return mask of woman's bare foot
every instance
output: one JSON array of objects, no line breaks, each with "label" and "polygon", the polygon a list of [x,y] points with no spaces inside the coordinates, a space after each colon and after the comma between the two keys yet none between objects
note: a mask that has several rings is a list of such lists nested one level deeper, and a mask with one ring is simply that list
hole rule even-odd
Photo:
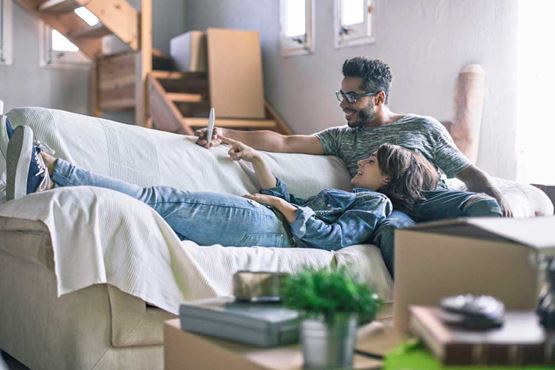
[{"label": "woman's bare foot", "polygon": [[49,154],[44,151],[41,151],[40,154],[48,170],[50,176],[53,173],[56,160],[57,159],[53,156]]}]

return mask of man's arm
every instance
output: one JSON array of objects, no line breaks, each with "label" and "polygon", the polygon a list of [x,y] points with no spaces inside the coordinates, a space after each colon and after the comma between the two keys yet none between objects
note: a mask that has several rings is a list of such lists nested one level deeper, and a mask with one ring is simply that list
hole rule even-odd
[{"label": "man's arm", "polygon": [[485,193],[491,196],[497,200],[501,208],[504,217],[512,217],[513,215],[508,203],[497,187],[492,183],[488,175],[484,171],[473,165],[471,165],[458,173],[457,177],[466,184],[468,190],[474,192]]},{"label": "man's arm", "polygon": [[196,144],[209,148],[221,144],[221,137],[227,137],[241,142],[258,150],[274,152],[303,153],[304,154],[315,154],[319,155],[324,154],[322,146],[319,139],[315,136],[309,135],[284,135],[271,131],[264,130],[250,131],[234,130],[230,129],[216,128],[210,144],[206,142],[205,137],[206,129],[197,130],[195,133],[199,138]]}]

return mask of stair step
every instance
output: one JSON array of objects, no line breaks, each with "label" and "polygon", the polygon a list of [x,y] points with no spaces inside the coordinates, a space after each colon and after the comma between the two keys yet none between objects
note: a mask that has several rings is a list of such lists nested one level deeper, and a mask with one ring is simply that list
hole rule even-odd
[{"label": "stair step", "polygon": [[[247,128],[263,129],[268,128],[276,128],[276,121],[272,120],[250,119],[238,119],[216,118],[216,126],[219,127]],[[208,122],[208,118],[186,117],[182,119],[184,123],[192,127],[203,127],[207,126]]]},{"label": "stair step", "polygon": [[47,0],[38,7],[39,11],[47,12],[62,13],[70,12],[82,6],[78,1],[72,0]]},{"label": "stair step", "polygon": [[208,96],[208,81],[206,77],[206,73],[190,72],[164,71],[156,70],[149,74],[161,84],[166,92],[177,93],[186,93],[201,94],[204,96]]},{"label": "stair step", "polygon": [[76,38],[99,38],[113,33],[109,29],[103,25],[99,23],[95,26],[89,27],[84,28],[84,29],[77,31],[71,33],[70,36]]},{"label": "stair step", "polygon": [[154,78],[172,80],[188,78],[206,78],[206,73],[202,72],[188,72],[172,71],[154,70],[149,73],[154,77]]},{"label": "stair step", "polygon": [[199,94],[181,93],[166,93],[167,98],[172,101],[175,102],[185,102],[190,103],[201,102],[206,99],[204,99],[203,95]]}]

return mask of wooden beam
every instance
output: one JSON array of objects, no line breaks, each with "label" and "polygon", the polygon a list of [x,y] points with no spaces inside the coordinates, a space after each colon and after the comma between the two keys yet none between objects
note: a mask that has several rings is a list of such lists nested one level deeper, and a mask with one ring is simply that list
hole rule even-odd
[{"label": "wooden beam", "polygon": [[124,75],[124,76],[109,78],[111,79],[101,79],[99,82],[99,86],[101,90],[107,90],[124,86],[130,85],[134,85],[135,81],[135,76],[128,75]]},{"label": "wooden beam", "polygon": [[[140,35],[139,31],[144,25],[141,24],[143,20],[139,21],[139,13],[125,0],[76,0],[84,6],[96,16],[100,21],[104,25],[116,36],[133,50],[138,51],[140,47],[139,42]],[[151,0],[145,1],[141,1],[141,13],[146,13],[140,18],[149,17],[148,23],[151,24],[152,10]]]},{"label": "wooden beam", "polygon": [[104,36],[108,35],[112,33],[105,25],[99,23],[95,26],[85,27],[79,30],[72,32],[69,36],[76,38],[100,38]]},{"label": "wooden beam", "polygon": [[127,109],[132,109],[135,105],[135,99],[131,98],[121,98],[123,99],[113,100],[107,101],[102,104],[102,109],[108,111],[119,111]]},{"label": "wooden beam", "polygon": [[139,51],[136,55],[135,68],[136,66],[135,99],[136,103],[135,110],[135,120],[137,125],[146,125],[148,117],[148,86],[147,77],[152,69],[152,0],[141,0],[140,23],[140,34]]},{"label": "wooden beam", "polygon": [[[272,120],[249,119],[237,119],[217,118],[216,116],[216,126],[219,127],[247,128],[252,129],[267,129],[276,128],[276,121]],[[187,126],[196,127],[202,127],[207,126],[208,122],[208,118],[184,117],[183,121]]]},{"label": "wooden beam", "polygon": [[166,93],[166,95],[170,101],[177,102],[194,103],[203,101],[203,95],[199,94],[181,93]]},{"label": "wooden beam", "polygon": [[78,1],[72,0],[48,0],[39,5],[38,10],[44,12],[59,12],[61,13],[70,12],[82,6]]},{"label": "wooden beam", "polygon": [[170,71],[166,71],[154,70],[150,73],[154,78],[161,79],[174,79],[197,78],[206,78],[206,73],[202,72],[186,72]]}]

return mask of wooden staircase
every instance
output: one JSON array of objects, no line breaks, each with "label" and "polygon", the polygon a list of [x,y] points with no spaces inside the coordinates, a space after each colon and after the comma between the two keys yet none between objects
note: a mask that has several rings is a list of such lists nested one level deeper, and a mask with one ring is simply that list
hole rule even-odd
[{"label": "wooden staircase", "polygon": [[[194,134],[194,129],[206,126],[211,105],[209,99],[209,82],[205,73],[193,72],[153,71],[149,73],[148,79],[150,106],[150,113],[154,123],[154,127],[162,130],[190,135]],[[219,118],[216,110],[216,126],[221,127],[241,129],[266,129],[275,131],[285,134],[293,133],[284,122],[266,101],[265,107],[266,111],[266,119],[258,119]]]},{"label": "wooden staircase", "polygon": [[[205,73],[183,72],[152,70],[152,57],[160,57],[159,53],[152,49],[152,0],[141,0],[141,7],[139,12],[125,0],[16,0],[25,8],[74,43],[82,52],[94,62],[91,75],[90,100],[90,114],[100,116],[102,111],[135,109],[135,118],[136,124],[168,131],[192,135],[196,127],[206,126],[210,106],[209,81]],[[216,118],[216,126],[246,129],[268,129],[288,134],[292,132],[266,101],[265,108],[265,118],[260,119]],[[114,55],[104,55],[102,39],[108,35],[114,35],[129,48],[130,52]],[[98,18],[99,23],[91,26],[76,14],[75,10],[83,6]]]},{"label": "wooden staircase", "polygon": [[[62,34],[78,47],[82,53],[91,59],[94,64],[91,76],[91,94],[90,110],[92,115],[100,115],[103,108],[114,109],[124,109],[135,108],[135,120],[137,124],[145,125],[149,122],[148,118],[146,81],[148,72],[152,70],[152,0],[141,0],[140,12],[136,10],[125,0],[17,0],[19,4],[35,15],[48,25]],[[99,66],[106,57],[103,53],[102,38],[111,33],[129,47],[131,57],[127,59],[133,74],[133,82],[131,86],[131,93],[125,94],[126,104],[119,102],[103,106],[102,102],[110,99],[103,99],[99,73]],[[98,18],[99,24],[91,26],[73,11],[83,6]]]}]

